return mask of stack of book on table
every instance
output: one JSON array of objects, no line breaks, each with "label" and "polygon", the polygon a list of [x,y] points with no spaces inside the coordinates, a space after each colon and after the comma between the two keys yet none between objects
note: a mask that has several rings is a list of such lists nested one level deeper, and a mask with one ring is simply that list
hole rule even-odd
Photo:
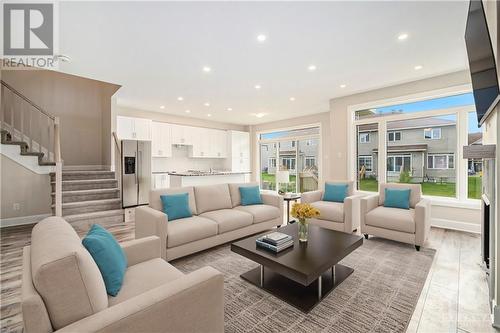
[{"label": "stack of book on table", "polygon": [[283,233],[277,232],[271,233],[258,238],[256,241],[257,246],[267,249],[273,252],[277,253],[286,249],[293,246],[293,240],[292,236]]}]

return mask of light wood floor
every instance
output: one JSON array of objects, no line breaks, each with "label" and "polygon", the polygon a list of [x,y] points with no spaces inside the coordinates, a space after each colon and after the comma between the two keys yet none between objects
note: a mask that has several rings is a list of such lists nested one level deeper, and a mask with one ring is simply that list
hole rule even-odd
[{"label": "light wood floor", "polygon": [[[479,235],[441,229],[432,228],[426,246],[437,250],[434,262],[411,321],[407,332],[423,332],[427,333],[442,332],[476,333],[485,332],[497,332],[491,327],[488,304],[488,289],[485,274],[480,265],[480,239]],[[1,332],[22,332],[22,319],[20,311],[21,265],[22,247],[29,244],[31,226],[21,226],[1,229],[1,253],[0,272],[1,298],[0,302]],[[134,238],[134,223],[125,225],[115,226],[108,228],[120,242]]]}]

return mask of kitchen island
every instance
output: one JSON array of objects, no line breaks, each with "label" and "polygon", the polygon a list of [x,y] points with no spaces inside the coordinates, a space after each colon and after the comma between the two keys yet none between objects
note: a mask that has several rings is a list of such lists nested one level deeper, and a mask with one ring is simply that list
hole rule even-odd
[{"label": "kitchen island", "polygon": [[250,172],[221,172],[216,171],[212,172],[187,172],[183,173],[179,172],[170,172],[168,173],[170,180],[170,187],[178,187],[191,186],[208,185],[228,183],[244,183],[250,181]]}]

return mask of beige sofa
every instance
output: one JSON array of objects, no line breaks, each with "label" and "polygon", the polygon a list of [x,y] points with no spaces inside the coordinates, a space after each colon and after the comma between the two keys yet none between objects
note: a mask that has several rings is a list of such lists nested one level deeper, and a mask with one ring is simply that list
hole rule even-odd
[{"label": "beige sofa", "polygon": [[115,298],[107,295],[103,279],[97,266],[90,254],[83,246],[79,237],[70,224],[58,217],[50,217],[36,224],[32,232],[31,245],[23,249],[22,308],[24,333],[71,332],[224,332],[223,275],[209,266],[185,275],[160,258],[160,241],[158,237],[149,237],[120,244],[127,256],[128,265],[121,290]]},{"label": "beige sofa", "polygon": [[[162,259],[171,260],[240,238],[276,227],[283,223],[283,198],[276,194],[260,193],[264,204],[245,206],[241,206],[239,186],[254,186],[258,183],[246,183],[242,184],[225,184],[159,189],[150,192],[149,205],[136,208],[135,213],[135,237],[159,236],[161,242]],[[188,193],[192,217],[168,221],[168,217],[162,210],[161,195],[170,194],[187,193]]]},{"label": "beige sofa", "polygon": [[[379,194],[361,198],[361,231],[368,240],[368,234],[406,243],[413,244],[418,251],[425,241],[430,231],[430,206],[428,200],[421,198],[421,188],[420,184],[407,184],[381,183],[379,187]],[[392,188],[403,189],[408,188],[411,190],[410,197],[410,209],[405,209],[384,207],[385,193],[385,188]]]},{"label": "beige sofa", "polygon": [[327,181],[326,184],[348,184],[348,191],[347,196],[344,201],[344,203],[325,201],[322,200],[324,191],[320,190],[302,193],[301,202],[310,204],[319,210],[321,215],[317,218],[309,219],[310,223],[328,229],[350,233],[358,227],[353,225],[354,201],[359,198],[359,195],[354,194],[354,182],[350,181]]}]

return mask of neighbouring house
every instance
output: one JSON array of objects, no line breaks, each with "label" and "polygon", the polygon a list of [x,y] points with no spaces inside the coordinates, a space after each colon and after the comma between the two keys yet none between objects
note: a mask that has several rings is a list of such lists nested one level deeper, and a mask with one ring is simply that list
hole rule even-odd
[{"label": "neighbouring house", "polygon": [[[289,170],[291,175],[297,175],[297,170],[300,171],[316,168],[317,170],[318,156],[318,140],[310,139],[311,140],[293,141],[288,141],[271,143],[261,144],[261,171],[270,174],[275,174],[278,166],[282,170]],[[277,157],[277,149],[279,149],[279,154]],[[298,156],[298,164],[297,160],[296,156]]]},{"label": "neighbouring house", "polygon": [[[387,122],[387,181],[398,181],[402,171],[406,171],[412,182],[456,182],[455,166],[456,162],[456,121],[438,118],[422,118]],[[364,167],[366,177],[378,177],[378,169],[377,165],[378,157],[378,129],[376,124],[358,125],[358,142],[357,146],[358,160],[358,171]]]}]

